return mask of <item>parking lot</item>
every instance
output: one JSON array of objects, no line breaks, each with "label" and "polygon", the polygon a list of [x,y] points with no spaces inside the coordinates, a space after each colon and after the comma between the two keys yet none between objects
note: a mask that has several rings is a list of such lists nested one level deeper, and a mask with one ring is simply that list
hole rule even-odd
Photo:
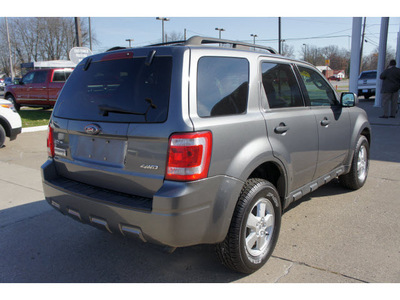
[{"label": "parking lot", "polygon": [[113,235],[79,223],[57,212],[45,202],[41,186],[40,167],[47,157],[46,146],[46,131],[24,132],[13,142],[6,142],[6,147],[0,150],[0,282],[6,283],[21,282],[109,282],[160,283],[201,282],[218,283],[239,282],[254,283],[258,282],[267,283],[279,282],[302,283],[322,282],[327,283],[400,282],[400,183],[400,116],[392,120],[379,120],[380,109],[373,107],[372,101],[359,104],[367,110],[373,127],[370,173],[366,185],[359,191],[351,191],[341,188],[335,180],[289,207],[283,216],[280,238],[272,257],[262,269],[251,275],[233,273],[220,264],[211,244],[178,249],[170,255],[161,247]]}]

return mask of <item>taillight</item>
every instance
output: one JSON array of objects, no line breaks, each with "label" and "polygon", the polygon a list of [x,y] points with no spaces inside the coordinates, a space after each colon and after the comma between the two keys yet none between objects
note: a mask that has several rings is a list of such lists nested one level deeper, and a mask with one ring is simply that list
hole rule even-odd
[{"label": "taillight", "polygon": [[54,145],[53,132],[53,128],[49,125],[48,129],[47,146],[48,156],[53,158],[55,155]]},{"label": "taillight", "polygon": [[212,146],[212,133],[208,131],[202,131],[204,132],[184,133],[180,133],[174,134],[170,137],[169,141],[168,158],[165,179],[169,180],[184,181],[189,181],[207,178],[211,158]]}]

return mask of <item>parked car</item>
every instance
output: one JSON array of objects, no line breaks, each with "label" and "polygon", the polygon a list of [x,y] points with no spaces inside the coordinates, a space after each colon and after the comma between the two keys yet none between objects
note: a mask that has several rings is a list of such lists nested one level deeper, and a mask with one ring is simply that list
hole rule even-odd
[{"label": "parked car", "polygon": [[6,83],[5,85],[5,81],[4,78],[0,78],[0,90],[4,90]]},{"label": "parked car", "polygon": [[60,91],[71,73],[74,70],[69,68],[65,69],[39,69],[29,72],[15,85],[7,85],[5,89],[5,93],[4,97],[14,103],[15,108],[19,110],[21,106],[42,107],[50,108],[54,106]]},{"label": "parked car", "polygon": [[22,125],[20,116],[16,111],[13,104],[9,101],[4,99],[0,99],[0,148],[2,148],[5,142],[6,137],[8,137],[12,140],[16,139],[17,135],[21,132]]},{"label": "parked car", "polygon": [[14,82],[11,77],[8,77],[4,78],[4,80],[5,86],[14,84]]},{"label": "parked car", "polygon": [[341,77],[335,74],[335,75],[330,76],[329,79],[330,80],[340,81],[341,79]]},{"label": "parked car", "polygon": [[[44,192],[47,202],[55,209],[82,222],[116,233],[175,248],[201,244],[215,244],[221,262],[235,271],[249,273],[256,271],[269,259],[277,242],[281,224],[281,214],[290,204],[337,177],[344,187],[357,190],[365,184],[368,172],[371,128],[364,110],[355,107],[357,95],[343,92],[340,98],[331,85],[313,65],[278,55],[274,49],[268,47],[211,38],[193,37],[185,42],[114,51],[91,56],[80,62],[68,80],[59,97],[50,120],[47,143],[48,159],[42,166]],[[228,44],[233,48],[217,46]]]},{"label": "parked car", "polygon": [[364,71],[359,75],[358,82],[358,96],[364,96],[365,99],[369,99],[369,97],[374,96],[375,96],[376,89],[377,75],[377,71],[375,70],[370,70],[368,71]]}]

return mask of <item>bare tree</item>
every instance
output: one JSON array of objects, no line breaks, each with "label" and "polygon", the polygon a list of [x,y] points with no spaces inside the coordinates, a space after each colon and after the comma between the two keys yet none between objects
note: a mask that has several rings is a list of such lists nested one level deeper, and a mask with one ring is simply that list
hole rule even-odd
[{"label": "bare tree", "polygon": [[[379,49],[377,47],[372,53],[367,56],[364,56],[362,60],[362,64],[361,69],[362,71],[371,70],[377,70]],[[386,55],[385,64],[385,66],[388,66],[390,60],[395,59],[395,51],[390,47],[388,47]]]},{"label": "bare tree", "polygon": [[[57,17],[47,18],[42,18],[37,17],[33,18],[8,18],[12,52],[15,62],[16,68],[22,63],[34,61],[68,59],[70,49],[74,47],[75,41],[74,19],[65,17],[61,18]],[[8,59],[7,41],[6,36],[5,24],[0,24],[0,68],[9,74],[10,70]],[[81,18],[81,23],[83,46],[88,45],[89,41],[87,18]],[[96,40],[92,32],[92,42],[96,44]]]},{"label": "bare tree", "polygon": [[183,34],[175,31],[173,31],[171,32],[166,34],[167,36],[167,40],[168,42],[179,41],[184,40]]},{"label": "bare tree", "polygon": [[282,50],[282,55],[288,57],[292,58],[296,57],[294,55],[294,47],[292,46],[287,45],[289,44],[283,43]]}]

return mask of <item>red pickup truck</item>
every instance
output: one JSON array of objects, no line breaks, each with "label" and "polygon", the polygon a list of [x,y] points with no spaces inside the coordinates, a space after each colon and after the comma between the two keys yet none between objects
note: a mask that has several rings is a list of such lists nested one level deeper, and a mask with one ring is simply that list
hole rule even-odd
[{"label": "red pickup truck", "polygon": [[50,108],[53,107],[57,99],[59,93],[68,77],[72,73],[73,69],[69,68],[58,69],[39,69],[28,72],[20,81],[19,84],[6,86],[5,89],[4,98],[14,103],[15,108],[19,110],[21,106],[40,107]]}]

